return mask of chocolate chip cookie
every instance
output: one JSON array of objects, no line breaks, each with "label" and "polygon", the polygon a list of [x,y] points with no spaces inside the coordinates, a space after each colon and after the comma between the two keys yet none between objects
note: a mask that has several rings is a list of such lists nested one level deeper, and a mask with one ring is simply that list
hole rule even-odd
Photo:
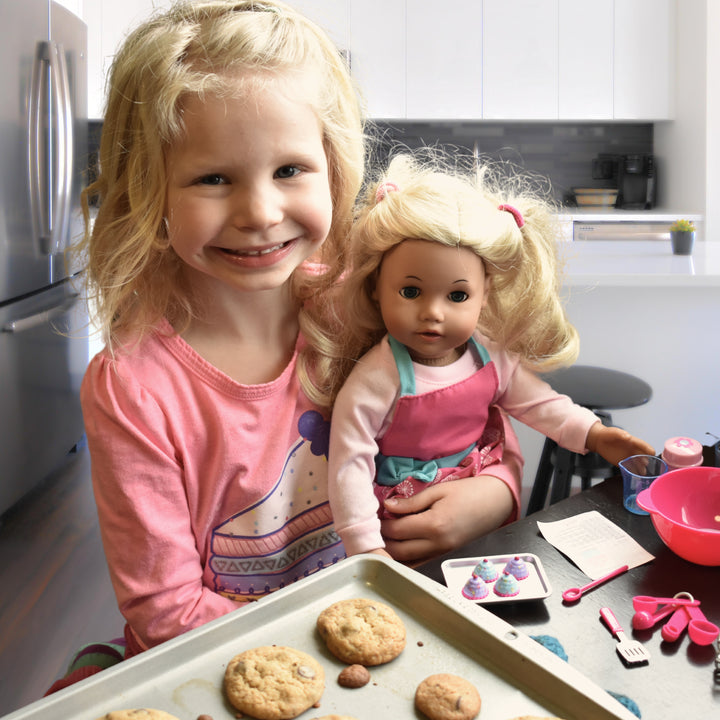
[{"label": "chocolate chip cookie", "polygon": [[415,694],[415,707],[431,720],[471,720],[479,714],[481,706],[481,697],[474,685],[462,677],[445,673],[430,675],[420,683]]},{"label": "chocolate chip cookie", "polygon": [[294,718],[317,703],[324,692],[324,672],[322,666],[312,657],[303,651],[281,646],[264,646],[247,650],[233,657],[227,665],[224,682],[226,694],[230,702],[237,710],[260,720],[286,720]]},{"label": "chocolate chip cookie", "polygon": [[404,623],[391,607],[376,600],[358,598],[339,601],[322,611],[317,620],[317,629],[331,653],[344,662],[366,666],[374,666],[389,662],[397,657],[405,649],[406,633]]}]

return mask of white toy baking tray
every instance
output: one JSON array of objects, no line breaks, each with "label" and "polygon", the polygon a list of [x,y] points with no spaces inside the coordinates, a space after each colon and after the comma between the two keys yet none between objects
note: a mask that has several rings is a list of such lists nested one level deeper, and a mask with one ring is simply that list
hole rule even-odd
[{"label": "white toy baking tray", "polygon": [[[443,562],[441,568],[448,588],[453,595],[463,601],[482,604],[491,604],[543,599],[549,596],[552,591],[551,586],[540,560],[536,555],[528,553],[513,553],[515,554],[481,556],[483,557],[450,559]],[[516,557],[524,561],[528,571],[528,577],[518,582],[518,595],[505,597],[497,595],[494,591],[495,582],[487,583],[489,593],[485,598],[474,600],[469,600],[462,595],[462,590],[478,563],[485,559],[489,560],[495,567],[500,576],[507,563]]]},{"label": "white toy baking tray", "polygon": [[[298,717],[307,720],[329,714],[348,714],[360,720],[403,719],[419,720],[413,702],[416,685],[429,674],[444,672],[458,674],[474,683],[482,696],[481,720],[506,720],[527,714],[558,716],[567,720],[637,719],[604,690],[536,642],[480,606],[458,600],[447,588],[393,561],[374,555],[354,556],[245,607],[6,716],[5,720],[94,720],[113,710],[142,707],[158,708],[185,720],[195,720],[204,713],[216,720],[235,720],[237,714],[224,697],[223,680],[226,663],[237,653],[256,646],[276,644],[290,646],[309,652],[321,662],[326,672],[326,688],[319,707],[308,710]],[[374,598],[394,607],[406,625],[407,645],[402,654],[392,662],[371,669],[371,682],[359,689],[342,688],[336,680],[344,665],[328,652],[316,629],[316,618],[322,610],[335,601],[356,597]]]}]

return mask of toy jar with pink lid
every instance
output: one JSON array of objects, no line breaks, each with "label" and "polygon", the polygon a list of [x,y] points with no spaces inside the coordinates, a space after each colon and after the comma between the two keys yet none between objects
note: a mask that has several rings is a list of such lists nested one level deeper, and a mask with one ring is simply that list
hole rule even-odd
[{"label": "toy jar with pink lid", "polygon": [[692,467],[702,465],[703,459],[703,449],[700,442],[691,438],[679,436],[666,440],[662,454],[662,459],[667,463],[669,470],[672,470],[684,467]]}]

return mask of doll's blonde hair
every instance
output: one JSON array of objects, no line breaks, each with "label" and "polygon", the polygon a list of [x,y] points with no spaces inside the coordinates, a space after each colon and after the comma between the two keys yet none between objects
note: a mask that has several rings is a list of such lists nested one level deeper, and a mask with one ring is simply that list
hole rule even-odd
[{"label": "doll's blonde hair", "polygon": [[[528,177],[518,173],[498,173],[489,165],[459,167],[436,150],[423,157],[404,154],[395,157],[381,176],[367,187],[363,202],[359,205],[350,238],[349,260],[352,268],[343,285],[344,339],[344,362],[341,375],[347,375],[357,357],[381,339],[386,332],[379,309],[373,297],[378,274],[385,253],[406,239],[428,240],[449,246],[470,248],[482,259],[486,273],[491,279],[489,295],[478,322],[478,329],[508,351],[519,354],[524,363],[538,370],[569,364],[576,359],[579,347],[577,332],[567,319],[559,295],[560,282],[556,243],[558,228],[552,204]],[[521,228],[512,212],[500,209],[503,204],[519,210],[524,223]]]},{"label": "doll's blonde hair", "polygon": [[[365,151],[360,103],[344,59],[323,31],[284,3],[273,0],[201,0],[178,3],[167,11],[156,15],[129,34],[114,60],[108,82],[106,110],[99,152],[99,177],[85,192],[86,226],[89,217],[88,198],[98,196],[100,204],[92,232],[88,229],[79,249],[87,263],[89,296],[95,301],[97,320],[110,350],[129,338],[137,341],[164,316],[180,331],[202,310],[202,298],[194,298],[181,273],[182,262],[169,247],[164,219],[167,182],[165,163],[166,149],[183,134],[182,101],[190,95],[230,96],[238,92],[237,78],[254,74],[257,80],[276,77],[302,82],[303,89],[313,90],[306,96],[321,124],[328,163],[333,215],[330,231],[317,259],[327,268],[325,274],[312,276],[301,271],[294,274],[294,289],[300,301],[317,298],[332,287],[343,267],[344,249],[355,199],[362,183]],[[323,302],[306,303],[299,319],[308,343],[298,370],[305,390],[318,402],[326,404],[323,378],[336,336],[328,331]],[[317,371],[318,382],[310,382],[309,367]]]}]

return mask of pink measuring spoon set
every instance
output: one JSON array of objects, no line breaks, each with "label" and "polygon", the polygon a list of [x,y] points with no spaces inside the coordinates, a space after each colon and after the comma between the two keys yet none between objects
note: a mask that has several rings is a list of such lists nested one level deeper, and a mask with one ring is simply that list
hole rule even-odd
[{"label": "pink measuring spoon set", "polygon": [[644,630],[649,629],[665,618],[669,618],[660,632],[664,641],[675,642],[687,628],[690,640],[697,645],[710,645],[717,639],[720,632],[720,628],[707,620],[700,608],[700,601],[694,599],[690,593],[682,592],[671,598],[660,598],[648,596],[635,596],[632,601],[635,612],[632,618],[632,625],[635,630]]}]

